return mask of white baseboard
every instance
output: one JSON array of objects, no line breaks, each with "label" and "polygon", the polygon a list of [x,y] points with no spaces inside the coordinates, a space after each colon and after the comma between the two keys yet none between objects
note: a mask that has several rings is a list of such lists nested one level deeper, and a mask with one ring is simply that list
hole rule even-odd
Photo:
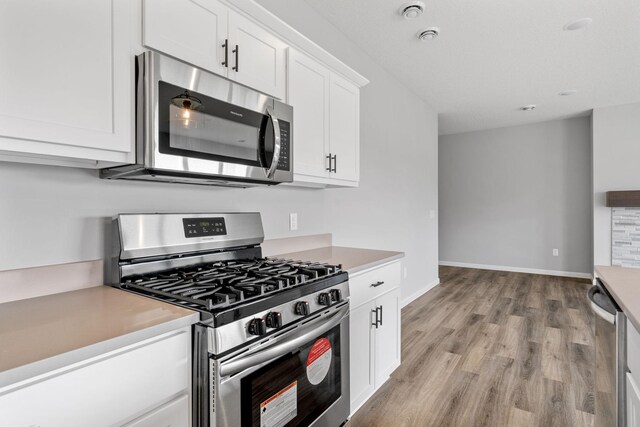
[{"label": "white baseboard", "polygon": [[440,261],[438,265],[447,266],[469,268],[488,270],[504,271],[535,274],[555,276],[577,278],[591,279],[594,277],[589,273],[545,270],[541,269],[525,268],[506,266],[488,265],[467,263],[448,261]]},{"label": "white baseboard", "polygon": [[428,284],[416,292],[403,299],[401,302],[401,308],[403,308],[439,284],[440,282],[439,278]]}]

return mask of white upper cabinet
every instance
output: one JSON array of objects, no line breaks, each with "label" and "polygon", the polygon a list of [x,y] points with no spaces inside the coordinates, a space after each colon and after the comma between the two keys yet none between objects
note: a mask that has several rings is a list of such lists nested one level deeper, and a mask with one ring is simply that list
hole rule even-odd
[{"label": "white upper cabinet", "polygon": [[247,18],[235,12],[229,10],[229,59],[230,63],[229,70],[229,77],[237,82],[273,96],[280,99],[284,99],[286,95],[286,53],[287,45],[279,38]]},{"label": "white upper cabinet", "polygon": [[288,102],[294,107],[294,184],[318,186],[357,186],[359,178],[359,87],[339,75],[307,55],[290,48],[289,55]]},{"label": "white upper cabinet", "polygon": [[15,160],[15,156],[25,157],[24,161],[58,164],[65,163],[96,167],[96,161],[123,163],[131,160],[134,131],[134,58],[139,46],[140,17],[137,2],[129,0],[109,0],[77,1],[73,0],[39,1],[10,0],[0,2],[0,132],[0,160]]},{"label": "white upper cabinet", "polygon": [[293,141],[294,185],[321,187],[334,186],[357,186],[359,179],[359,91],[368,81],[252,0],[59,0],[53,1],[5,0],[0,3],[0,160],[95,168],[135,162],[135,130],[136,56],[148,48],[163,53],[294,105]]},{"label": "white upper cabinet", "polygon": [[330,91],[330,120],[330,150],[332,158],[332,173],[337,179],[355,182],[359,181],[359,91],[358,87],[332,73]]},{"label": "white upper cabinet", "polygon": [[288,103],[294,107],[294,172],[296,181],[303,180],[308,177],[328,177],[328,169],[329,135],[329,101],[330,71],[324,66],[305,55],[291,49],[289,53],[289,94]]},{"label": "white upper cabinet", "polygon": [[232,10],[225,4],[217,0],[144,0],[144,45],[189,63],[280,99],[284,99],[286,94],[286,43],[253,21]]},{"label": "white upper cabinet", "polygon": [[225,63],[225,49],[224,45],[228,30],[228,8],[216,0],[145,0],[143,6],[144,25],[143,38],[144,45],[218,74],[226,75],[227,69]]}]

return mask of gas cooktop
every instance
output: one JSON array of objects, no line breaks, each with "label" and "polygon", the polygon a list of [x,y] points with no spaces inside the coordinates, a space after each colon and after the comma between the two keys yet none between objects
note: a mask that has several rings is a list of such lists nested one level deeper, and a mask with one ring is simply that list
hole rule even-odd
[{"label": "gas cooktop", "polygon": [[223,261],[129,277],[123,280],[120,287],[138,291],[155,296],[196,309],[218,312],[259,299],[267,298],[278,292],[311,283],[341,272],[341,267],[327,264],[278,259],[256,258],[257,259]]}]

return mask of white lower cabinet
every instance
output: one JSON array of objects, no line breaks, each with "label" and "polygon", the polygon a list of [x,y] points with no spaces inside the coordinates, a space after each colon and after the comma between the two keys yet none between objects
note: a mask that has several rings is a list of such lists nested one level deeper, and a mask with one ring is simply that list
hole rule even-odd
[{"label": "white lower cabinet", "polygon": [[379,311],[379,326],[373,329],[375,333],[374,340],[374,370],[375,380],[374,382],[376,389],[387,380],[389,376],[400,364],[400,290],[397,288],[375,299],[375,304]]},{"label": "white lower cabinet", "polygon": [[185,328],[126,347],[0,389],[0,426],[93,427],[131,424],[137,427],[157,426],[186,427],[190,425],[189,405],[191,384],[190,328]]},{"label": "white lower cabinet", "polygon": [[626,406],[627,418],[626,422],[628,427],[640,427],[640,390],[632,377],[631,373],[627,373],[626,378]]},{"label": "white lower cabinet", "polygon": [[390,374],[400,365],[400,275],[401,265],[399,261],[381,267],[372,269],[350,278],[351,309],[350,314],[350,409],[352,414],[388,379]]},{"label": "white lower cabinet", "polygon": [[371,327],[372,319],[372,312],[374,305],[372,301],[350,311],[350,387],[351,413],[373,393],[375,388],[374,381],[374,362],[373,358],[374,352],[370,351],[373,347],[373,336],[374,332]]},{"label": "white lower cabinet", "polygon": [[627,336],[627,366],[629,370],[626,375],[626,425],[629,427],[640,427],[640,389],[638,385],[640,382],[640,334],[628,318],[627,320],[626,330]]},{"label": "white lower cabinet", "polygon": [[189,397],[186,393],[182,395],[130,423],[126,424],[126,427],[189,427],[189,414],[190,410]]}]

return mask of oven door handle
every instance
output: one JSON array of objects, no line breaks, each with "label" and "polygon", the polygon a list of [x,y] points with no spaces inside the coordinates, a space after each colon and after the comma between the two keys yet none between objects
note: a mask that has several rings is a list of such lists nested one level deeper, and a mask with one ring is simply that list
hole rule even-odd
[{"label": "oven door handle", "polygon": [[276,115],[272,107],[268,106],[266,108],[266,112],[272,122],[273,126],[274,136],[274,150],[271,165],[266,174],[267,178],[271,179],[276,171],[280,157],[281,149],[281,135],[280,131],[279,120]]},{"label": "oven door handle", "polygon": [[[323,334],[339,324],[340,324],[348,313],[349,306],[347,304],[330,316],[325,318],[320,319],[311,325],[307,325],[301,329],[296,333],[296,337],[281,343],[278,343],[266,348],[261,348],[250,354],[239,359],[227,362],[223,362],[220,367],[220,374],[222,377],[234,374],[252,367],[277,358],[298,348],[315,336]],[[316,326],[320,322],[320,326]]]}]

